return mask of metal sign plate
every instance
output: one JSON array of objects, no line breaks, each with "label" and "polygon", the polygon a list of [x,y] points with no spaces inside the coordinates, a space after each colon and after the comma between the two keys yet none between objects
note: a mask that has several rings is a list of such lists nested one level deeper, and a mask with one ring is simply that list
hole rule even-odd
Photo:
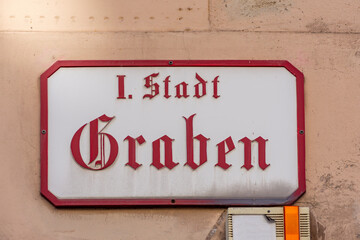
[{"label": "metal sign plate", "polygon": [[304,127],[304,107],[303,74],[286,61],[162,61],[58,61],[41,76],[41,193],[56,206],[110,206],[143,205],[277,205],[292,203],[305,192]]}]

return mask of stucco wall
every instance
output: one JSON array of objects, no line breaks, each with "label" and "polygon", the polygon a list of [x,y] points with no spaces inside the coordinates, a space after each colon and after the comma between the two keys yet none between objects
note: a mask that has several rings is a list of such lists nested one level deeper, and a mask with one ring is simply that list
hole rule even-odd
[{"label": "stucco wall", "polygon": [[356,0],[331,1],[247,0],[187,0],[179,1],[113,0],[97,1],[1,0],[0,5],[0,117],[0,151],[1,155],[0,180],[0,239],[204,239],[208,240],[224,239],[224,208],[155,208],[125,209],[56,209],[40,195],[40,84],[39,77],[55,60],[184,59],[233,59],[288,60],[305,74],[306,156],[307,192],[296,204],[311,207],[312,239],[360,239],[360,196],[359,192],[360,140],[360,2]]}]

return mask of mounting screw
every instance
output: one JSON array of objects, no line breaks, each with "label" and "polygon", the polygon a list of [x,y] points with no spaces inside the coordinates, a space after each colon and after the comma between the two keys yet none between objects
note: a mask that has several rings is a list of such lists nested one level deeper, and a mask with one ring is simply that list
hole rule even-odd
[{"label": "mounting screw", "polygon": [[42,134],[46,134],[46,130],[42,130],[41,132]]},{"label": "mounting screw", "polygon": [[270,210],[268,210],[267,213],[270,213]]},{"label": "mounting screw", "polygon": [[304,134],[304,130],[300,130],[299,132],[300,134]]},{"label": "mounting screw", "polygon": [[173,61],[169,61],[168,65],[169,63],[169,65],[173,65]]}]

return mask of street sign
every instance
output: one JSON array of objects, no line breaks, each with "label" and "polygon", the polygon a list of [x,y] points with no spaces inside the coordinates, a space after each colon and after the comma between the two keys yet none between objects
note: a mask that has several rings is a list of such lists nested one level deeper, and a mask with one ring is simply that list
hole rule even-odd
[{"label": "street sign", "polygon": [[41,193],[56,206],[111,206],[144,205],[276,205],[292,203],[305,192],[304,109],[303,74],[286,61],[239,61],[233,60],[209,61],[158,61],[58,61],[41,76]]}]

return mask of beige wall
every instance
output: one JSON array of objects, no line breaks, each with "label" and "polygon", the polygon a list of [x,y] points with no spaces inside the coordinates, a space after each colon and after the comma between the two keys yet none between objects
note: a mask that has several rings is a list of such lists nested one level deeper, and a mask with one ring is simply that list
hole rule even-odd
[{"label": "beige wall", "polygon": [[212,240],[224,238],[224,208],[67,209],[56,209],[40,195],[40,100],[39,77],[55,60],[112,59],[283,59],[288,60],[305,74],[306,126],[306,158],[307,192],[296,204],[311,207],[312,239],[360,239],[360,77],[360,2],[356,0],[337,1],[333,0],[303,1],[277,0],[151,0],[106,0],[102,1],[88,0],[64,1],[36,0],[0,0],[0,117],[0,151],[1,155],[0,180],[0,239],[201,239]]}]

